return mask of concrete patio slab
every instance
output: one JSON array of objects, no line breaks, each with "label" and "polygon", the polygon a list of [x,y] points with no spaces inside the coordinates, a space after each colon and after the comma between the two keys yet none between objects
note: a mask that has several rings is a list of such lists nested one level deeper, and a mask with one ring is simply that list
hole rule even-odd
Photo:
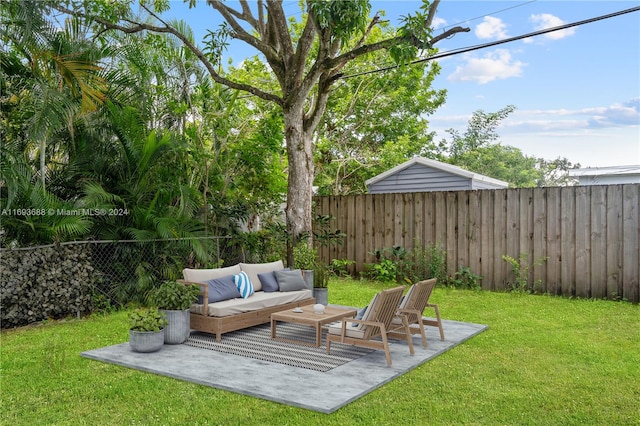
[{"label": "concrete patio slab", "polygon": [[88,358],[196,383],[324,413],[331,413],[399,376],[460,344],[487,329],[485,325],[443,320],[443,324],[446,340],[442,342],[432,327],[427,328],[428,348],[423,348],[419,336],[414,336],[415,356],[410,356],[406,342],[391,341],[392,366],[387,367],[383,351],[376,351],[327,372],[320,372],[183,345],[164,345],[163,349],[154,353],[136,353],[131,351],[128,343],[82,352],[81,356]]}]

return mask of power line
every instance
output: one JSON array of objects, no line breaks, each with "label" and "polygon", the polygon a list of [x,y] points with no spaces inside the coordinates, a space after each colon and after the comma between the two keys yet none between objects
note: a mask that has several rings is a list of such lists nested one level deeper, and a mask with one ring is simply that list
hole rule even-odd
[{"label": "power line", "polygon": [[442,29],[453,27],[454,25],[458,25],[466,23],[489,16],[494,15],[516,8],[524,6],[531,3],[537,2],[537,0],[531,0],[526,2],[518,4],[493,12],[488,13],[483,15],[457,22],[455,24],[443,26]]},{"label": "power line", "polygon": [[[593,18],[549,28],[509,38],[469,47],[456,49],[413,61],[405,65],[412,65],[463,53],[482,49],[522,39],[540,35],[590,23],[615,17],[625,14],[640,11],[640,6],[604,15],[598,16]],[[338,79],[343,79],[382,72],[398,68],[404,65],[395,65],[387,67],[348,75],[339,76]]]}]

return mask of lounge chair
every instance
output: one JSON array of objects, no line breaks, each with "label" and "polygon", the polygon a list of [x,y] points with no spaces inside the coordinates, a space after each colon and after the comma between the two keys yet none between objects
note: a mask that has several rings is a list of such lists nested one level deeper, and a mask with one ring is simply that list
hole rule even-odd
[{"label": "lounge chair", "polygon": [[[387,336],[391,326],[391,322],[395,316],[405,287],[401,286],[395,288],[382,291],[376,295],[365,311],[362,319],[346,318],[336,323],[331,324],[327,327],[328,331],[326,339],[326,351],[330,354],[331,342],[334,342],[380,350],[384,350],[386,358],[387,365],[391,366],[392,363]],[[401,323],[406,333],[411,355],[414,352],[406,316],[401,316]]]},{"label": "lounge chair", "polygon": [[[400,304],[398,311],[398,315],[392,320],[392,330],[387,336],[394,338],[406,338],[404,331],[404,327],[400,327],[403,323],[403,318],[406,318],[409,324],[409,329],[411,334],[420,334],[422,338],[423,348],[428,346],[426,337],[425,326],[431,326],[438,327],[441,340],[445,340],[440,314],[437,305],[428,303],[431,294],[436,284],[437,279],[432,279],[421,281],[411,286],[411,287]],[[427,307],[435,309],[436,320],[433,320],[422,316],[424,311]]]}]

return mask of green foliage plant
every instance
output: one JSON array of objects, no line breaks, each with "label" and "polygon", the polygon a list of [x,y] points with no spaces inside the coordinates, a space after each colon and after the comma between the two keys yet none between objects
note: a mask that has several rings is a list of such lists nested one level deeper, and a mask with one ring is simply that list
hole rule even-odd
[{"label": "green foliage plant", "polygon": [[[511,267],[512,272],[515,278],[515,282],[511,283],[508,283],[508,289],[513,292],[522,293],[534,292],[536,287],[541,284],[541,280],[536,280],[530,287],[529,282],[529,275],[530,267],[528,261],[528,255],[525,253],[520,253],[518,259],[503,254],[502,259],[508,263]],[[531,266],[535,267],[543,264],[547,261],[548,257],[541,257],[533,262]]]},{"label": "green foliage plant", "polygon": [[411,273],[414,281],[423,279],[436,278],[441,283],[446,283],[448,278],[447,273],[446,252],[439,244],[429,244],[423,247],[418,245],[412,252],[411,255],[413,266]]},{"label": "green foliage plant", "polygon": [[336,219],[335,217],[328,215],[314,215],[314,230],[313,234],[315,243],[316,241],[320,246],[325,247],[338,245],[342,245],[346,234],[338,229],[331,229],[331,221]]},{"label": "green foliage plant", "polygon": [[355,264],[355,261],[347,259],[332,259],[329,266],[331,275],[335,277],[345,277],[349,275],[348,269],[351,265]]},{"label": "green foliage plant", "polygon": [[165,314],[157,309],[153,308],[139,308],[129,313],[130,330],[146,332],[157,332],[163,329],[167,324],[167,322]]},{"label": "green foliage plant", "polygon": [[171,310],[184,310],[189,308],[197,299],[200,293],[200,289],[198,285],[194,284],[185,285],[174,281],[169,281],[164,283],[152,292],[151,297],[152,302],[157,305],[160,309]]},{"label": "green foliage plant", "polygon": [[314,270],[318,261],[317,250],[311,246],[307,241],[301,241],[293,247],[294,267],[303,270]]},{"label": "green foliage plant", "polygon": [[398,264],[392,260],[387,258],[382,258],[376,263],[371,263],[366,265],[366,272],[368,277],[376,281],[391,282],[396,281],[398,274]]},{"label": "green foliage plant", "polygon": [[396,246],[383,248],[370,253],[375,256],[377,261],[369,264],[365,265],[365,272],[371,279],[379,281],[407,281],[411,281],[410,277],[413,264],[410,254],[404,247],[397,245]]},{"label": "green foliage plant", "polygon": [[330,271],[328,266],[324,262],[318,261],[315,266],[314,273],[314,282],[313,284],[314,288],[327,288],[330,276]]},{"label": "green foliage plant", "polygon": [[480,281],[483,277],[474,273],[467,267],[462,267],[457,271],[455,272],[453,276],[448,278],[446,282],[448,286],[457,288],[462,289],[467,289],[478,290],[481,288]]}]

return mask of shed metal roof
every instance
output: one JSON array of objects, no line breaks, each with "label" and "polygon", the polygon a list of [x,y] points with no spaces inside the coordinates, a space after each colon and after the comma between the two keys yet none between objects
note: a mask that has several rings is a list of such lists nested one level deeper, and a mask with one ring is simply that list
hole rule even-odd
[{"label": "shed metal roof", "polygon": [[409,167],[416,164],[436,169],[456,175],[477,181],[486,182],[498,186],[507,188],[509,184],[507,182],[496,179],[469,171],[453,165],[421,157],[415,157],[407,161],[372,178],[371,178],[364,182],[368,186],[372,185]]},{"label": "shed metal roof", "polygon": [[578,177],[587,176],[620,175],[633,175],[640,174],[640,165],[630,165],[626,166],[617,166],[599,167],[595,167],[575,169],[570,169],[568,172],[569,176]]}]

